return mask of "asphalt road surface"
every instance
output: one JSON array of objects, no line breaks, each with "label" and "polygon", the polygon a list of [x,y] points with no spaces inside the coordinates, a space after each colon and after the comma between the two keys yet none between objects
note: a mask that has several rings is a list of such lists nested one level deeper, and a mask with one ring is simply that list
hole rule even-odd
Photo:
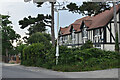
[{"label": "asphalt road surface", "polygon": [[83,72],[60,72],[49,70],[43,68],[33,67],[27,67],[16,64],[3,64],[2,67],[2,78],[118,78],[118,69],[112,69],[102,70]]},{"label": "asphalt road surface", "polygon": [[38,72],[36,71],[27,70],[24,68],[22,68],[18,66],[9,66],[3,65],[2,72],[2,78],[59,78],[64,76],[55,75],[50,73],[51,74],[43,72],[39,71]]}]

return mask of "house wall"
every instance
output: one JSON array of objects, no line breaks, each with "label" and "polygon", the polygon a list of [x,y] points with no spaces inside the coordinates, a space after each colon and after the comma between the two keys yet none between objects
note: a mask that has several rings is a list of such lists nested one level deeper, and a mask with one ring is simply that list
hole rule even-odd
[{"label": "house wall", "polygon": [[115,46],[116,45],[112,44],[105,44],[103,45],[102,43],[101,48],[101,49],[110,51],[114,51],[115,49],[114,45]]},{"label": "house wall", "polygon": [[[101,43],[101,49],[114,51],[115,49],[115,43],[114,45],[115,41],[114,38],[115,40],[115,30],[114,23],[114,19],[112,19],[110,23],[107,25],[109,27],[107,28],[108,27],[100,28],[99,27],[100,31],[101,35],[100,33],[101,37],[100,35],[101,40],[100,45]],[[75,38],[76,39],[72,39],[71,36],[72,34],[64,36],[63,37],[62,43],[63,42],[65,42],[61,44],[64,45],[70,45],[67,47],[71,48],[73,43],[74,44],[75,44],[76,47],[81,46],[83,43],[82,32],[78,32],[80,33],[76,33],[74,34]],[[95,42],[95,40],[93,34],[94,36],[94,30],[89,30],[88,33],[88,39],[92,41],[94,44]],[[120,14],[117,14],[117,20],[119,23],[117,25],[118,34],[119,38],[119,43],[120,41]],[[97,30],[96,28],[95,30]],[[111,34],[110,32],[111,30]]]},{"label": "house wall", "polygon": [[[119,12],[117,15],[117,23],[118,21],[117,27],[119,40],[120,43],[120,9]],[[114,19],[112,19],[111,27],[114,38],[115,36],[115,30],[114,23]],[[115,42],[112,38],[112,42],[114,43]],[[109,26],[110,28],[110,25]]]},{"label": "house wall", "polygon": [[[115,49],[115,40],[114,41],[113,36],[115,38],[115,30],[114,23],[114,19],[111,20],[113,21],[109,23],[108,26],[110,29],[112,33],[113,37],[111,35],[109,30],[107,29],[109,28],[106,28],[106,32],[107,36],[106,34],[106,40],[107,42],[106,43],[101,45],[101,48],[105,50],[107,50],[114,51]],[[117,14],[117,20],[118,24],[117,22],[117,27],[118,33],[119,41],[120,43],[120,22],[119,24],[120,20],[120,14]],[[120,45],[119,44],[119,46],[120,46]]]}]

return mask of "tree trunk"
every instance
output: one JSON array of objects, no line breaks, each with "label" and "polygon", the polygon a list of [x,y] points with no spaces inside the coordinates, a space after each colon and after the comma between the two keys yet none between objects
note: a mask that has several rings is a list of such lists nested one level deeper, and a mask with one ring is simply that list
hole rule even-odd
[{"label": "tree trunk", "polygon": [[6,47],[6,57],[8,57],[8,49]]},{"label": "tree trunk", "polygon": [[8,63],[8,49],[6,47],[6,53],[5,62]]},{"label": "tree trunk", "polygon": [[55,46],[55,39],[54,26],[54,2],[51,2],[51,8],[52,20],[51,30],[52,40],[52,45]]}]

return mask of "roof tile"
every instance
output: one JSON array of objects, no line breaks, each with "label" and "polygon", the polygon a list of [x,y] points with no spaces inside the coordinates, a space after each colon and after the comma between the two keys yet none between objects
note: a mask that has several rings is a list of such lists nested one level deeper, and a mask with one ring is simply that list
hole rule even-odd
[{"label": "roof tile", "polygon": [[[88,28],[88,29],[99,28],[97,27],[102,27],[106,26],[113,17],[113,8],[112,6],[110,10],[106,10],[103,12],[95,16],[90,17],[92,16],[87,16],[77,20],[73,23],[67,27],[65,28],[60,28],[60,30],[63,36],[64,35],[72,33],[70,31],[70,30],[72,27],[70,26],[74,26],[73,27],[75,31],[76,32],[81,31],[80,28],[82,24],[83,21],[84,23]],[[117,7],[116,8],[117,12],[118,12],[120,8],[120,4],[119,4],[115,6]]]}]

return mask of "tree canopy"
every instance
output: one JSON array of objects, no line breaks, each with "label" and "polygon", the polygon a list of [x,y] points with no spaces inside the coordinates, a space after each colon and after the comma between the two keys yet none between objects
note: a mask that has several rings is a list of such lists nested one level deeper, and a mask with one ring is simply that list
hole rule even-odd
[{"label": "tree canopy", "polygon": [[89,16],[96,15],[106,10],[110,9],[110,6],[108,2],[83,2],[83,4],[78,6],[76,3],[71,3],[67,5],[67,9],[68,8],[70,12],[75,13],[79,13],[80,14]]},{"label": "tree canopy", "polygon": [[48,44],[49,43],[51,39],[50,35],[46,33],[37,32],[33,34],[28,38],[28,42],[29,44],[36,43],[41,43]]},{"label": "tree canopy", "polygon": [[46,26],[51,27],[51,16],[49,15],[38,14],[37,17],[34,17],[28,16],[28,18],[25,17],[24,19],[19,21],[19,25],[21,25],[21,27],[19,28],[23,29],[27,27],[29,27],[28,31],[29,31],[28,35],[32,35],[33,33],[40,32],[44,32],[46,30]]},{"label": "tree canopy", "polygon": [[[54,25],[54,6],[55,2],[50,2],[51,4],[51,34],[52,38],[51,36],[52,44],[54,47],[55,45],[55,38]],[[41,7],[44,2],[38,2],[37,5],[37,7]]]},{"label": "tree canopy", "polygon": [[[17,41],[20,37],[20,35],[15,32],[12,28],[14,27],[10,25],[13,23],[9,20],[9,17],[11,16],[5,15],[3,15],[1,16],[2,20],[1,28],[2,32],[2,47],[3,51],[2,49],[3,52],[2,52],[5,56],[6,51],[7,53],[9,49],[13,49],[13,45],[12,44],[14,41],[15,39]],[[6,55],[7,55],[7,54],[6,53]]]},{"label": "tree canopy", "polygon": [[37,32],[33,34],[28,38],[28,44],[39,43],[41,43],[45,45],[47,50],[48,49],[51,47],[50,41],[51,39],[50,34],[38,32]]}]

